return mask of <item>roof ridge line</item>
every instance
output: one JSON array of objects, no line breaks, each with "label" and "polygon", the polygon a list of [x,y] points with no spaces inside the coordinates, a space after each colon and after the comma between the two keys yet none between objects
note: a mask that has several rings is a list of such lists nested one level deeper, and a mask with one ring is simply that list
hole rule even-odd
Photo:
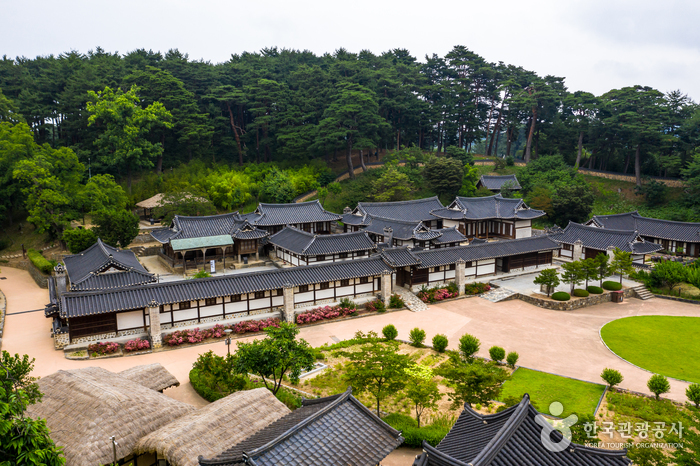
[{"label": "roof ridge line", "polygon": [[510,417],[499,430],[470,463],[472,466],[487,466],[495,457],[514,434],[526,418],[529,412],[529,402],[530,398],[527,392],[516,409],[515,409]]},{"label": "roof ridge line", "polygon": [[451,466],[472,466],[472,463],[466,463],[455,458],[446,453],[441,451],[434,447],[430,445],[427,441],[423,440],[422,445],[423,450],[428,453],[428,457],[432,456],[442,460],[446,462],[449,461]]},{"label": "roof ridge line", "polygon": [[[332,401],[325,407],[312,414],[291,427],[285,432],[263,445],[254,449],[249,452],[243,452],[243,457],[247,459],[268,450],[274,446],[290,437],[302,428],[318,419],[329,411],[348,399],[352,392],[352,388],[348,387],[344,394]],[[290,411],[286,416],[292,415],[294,413]],[[279,419],[285,419],[283,417]]]}]

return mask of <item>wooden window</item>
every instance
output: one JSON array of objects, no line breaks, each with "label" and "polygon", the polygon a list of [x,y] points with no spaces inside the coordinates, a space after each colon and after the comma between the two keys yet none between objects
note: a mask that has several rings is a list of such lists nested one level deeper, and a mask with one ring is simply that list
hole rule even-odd
[{"label": "wooden window", "polygon": [[360,284],[364,284],[369,283],[369,277],[360,277],[359,282]]},{"label": "wooden window", "polygon": [[241,300],[241,295],[239,294],[235,295],[232,295],[231,298],[231,302],[240,302]]},{"label": "wooden window", "polygon": [[283,296],[283,289],[277,289],[276,292],[276,296]]},{"label": "wooden window", "polygon": [[315,227],[315,231],[318,232],[323,231],[325,230],[324,226],[324,222],[317,222]]},{"label": "wooden window", "polygon": [[239,245],[239,252],[242,253],[256,252],[257,250],[257,240],[240,240],[238,241]]},{"label": "wooden window", "polygon": [[365,256],[366,255],[366,251],[358,251],[357,253],[356,251],[356,256],[361,257],[361,256]]},{"label": "wooden window", "polygon": [[438,272],[440,271],[440,267],[434,267],[432,270],[432,272]]},{"label": "wooden window", "polygon": [[311,232],[311,224],[309,223],[303,223],[305,224],[301,224],[301,229],[306,232]]},{"label": "wooden window", "polygon": [[180,302],[179,305],[179,309],[183,310],[186,309],[190,309],[191,307],[191,303],[190,301],[186,301],[184,302]]},{"label": "wooden window", "polygon": [[465,263],[465,268],[468,268],[472,267],[472,262],[470,261]]},{"label": "wooden window", "polygon": [[339,257],[340,259],[344,259],[348,257],[348,253],[346,252],[342,252],[344,253],[339,253]]},{"label": "wooden window", "polygon": [[205,301],[205,305],[208,306],[212,306],[217,304],[217,299],[215,298],[206,298]]},{"label": "wooden window", "polygon": [[566,250],[572,250],[572,245],[568,244],[563,244],[563,249]]},{"label": "wooden window", "polygon": [[300,285],[299,288],[299,292],[301,293],[308,292],[309,290],[309,286],[307,285]]},{"label": "wooden window", "polygon": [[456,268],[456,264],[450,264],[449,266],[449,270],[455,270]]},{"label": "wooden window", "polygon": [[341,280],[341,287],[349,286],[350,282],[349,279],[345,279]]},{"label": "wooden window", "polygon": [[265,291],[257,291],[254,296],[256,300],[257,299],[261,299],[265,297]]},{"label": "wooden window", "polygon": [[317,261],[325,261],[325,255],[317,255],[316,258]]},{"label": "wooden window", "polygon": [[321,290],[325,290],[330,288],[330,286],[329,282],[322,282],[324,283],[320,283],[320,288]]}]

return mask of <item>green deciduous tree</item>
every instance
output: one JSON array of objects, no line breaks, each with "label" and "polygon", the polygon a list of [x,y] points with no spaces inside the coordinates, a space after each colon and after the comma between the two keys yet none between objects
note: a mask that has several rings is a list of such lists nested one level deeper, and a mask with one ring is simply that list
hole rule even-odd
[{"label": "green deciduous tree", "polygon": [[467,363],[454,354],[436,370],[438,374],[446,379],[448,387],[453,390],[448,395],[454,409],[459,409],[466,403],[470,405],[477,404],[489,405],[490,401],[497,399],[501,391],[503,382],[509,378],[508,373],[502,368],[491,362],[487,363],[481,360],[475,360]]},{"label": "green deciduous tree", "polygon": [[566,284],[570,284],[570,292],[573,293],[574,288],[584,280],[585,278],[582,262],[579,260],[567,263],[561,264],[564,271],[561,275],[561,281]]},{"label": "green deciduous tree", "polygon": [[599,279],[599,286],[602,287],[603,279],[610,275],[610,258],[608,254],[604,253],[600,253],[596,256],[595,261],[597,270],[596,271],[597,278]]},{"label": "green deciduous tree", "polygon": [[400,171],[397,167],[392,164],[387,167],[379,178],[372,183],[372,197],[377,201],[383,202],[392,201],[400,201],[408,199],[413,188],[413,184],[407,174]]},{"label": "green deciduous tree", "polygon": [[443,199],[454,198],[458,193],[463,184],[464,170],[464,166],[459,159],[443,158],[433,158],[426,163],[424,171],[424,175],[430,189]]},{"label": "green deciduous tree", "polygon": [[131,212],[124,210],[118,210],[114,211],[104,210],[95,213],[92,218],[95,225],[93,232],[107,244],[116,247],[126,248],[136,237],[139,232],[139,218]]},{"label": "green deciduous tree", "polygon": [[605,368],[601,374],[601,378],[607,383],[611,390],[615,385],[619,385],[624,379],[624,378],[620,372],[616,370],[608,368]]},{"label": "green deciduous tree", "polygon": [[278,392],[285,373],[294,384],[298,383],[302,370],[312,370],[315,359],[313,350],[305,340],[296,338],[300,330],[293,324],[284,322],[278,327],[269,327],[265,328],[266,338],[261,340],[256,340],[250,343],[239,343],[234,362],[234,371],[239,374],[246,374],[251,373],[261,377],[266,387],[274,394]]},{"label": "green deciduous tree", "polygon": [[462,181],[462,185],[459,191],[458,195],[465,197],[474,197],[477,190],[476,185],[479,180],[480,176],[477,168],[469,165],[464,165],[464,175]]},{"label": "green deciduous tree", "polygon": [[670,385],[666,377],[660,374],[655,374],[648,380],[647,385],[648,389],[654,394],[657,400],[659,400],[661,394],[667,393],[670,389]]},{"label": "green deciduous tree", "polygon": [[650,273],[650,277],[654,286],[663,286],[668,287],[670,292],[673,292],[673,288],[687,281],[687,269],[681,264],[674,261],[664,261],[657,263]]},{"label": "green deciduous tree", "polygon": [[556,269],[545,269],[540,272],[540,274],[534,279],[533,283],[545,286],[547,291],[547,296],[549,297],[554,289],[560,284],[560,280]]},{"label": "green deciduous tree", "polygon": [[63,232],[62,239],[65,242],[68,249],[71,253],[76,254],[88,248],[97,242],[97,236],[91,229],[80,228],[76,229],[68,229]]},{"label": "green deciduous tree", "polygon": [[480,343],[479,339],[474,336],[470,334],[464,334],[459,340],[458,349],[459,347],[459,352],[464,360],[468,362],[474,360],[476,354],[480,348]]},{"label": "green deciduous tree", "polygon": [[402,390],[406,384],[405,370],[409,365],[410,361],[407,355],[398,354],[398,342],[394,341],[382,342],[376,339],[362,345],[359,351],[343,353],[349,360],[344,380],[360,392],[367,392],[375,399],[377,415],[379,415],[381,402],[388,396]]},{"label": "green deciduous tree", "polygon": [[556,191],[556,195],[552,197],[552,205],[553,215],[556,221],[563,225],[567,224],[569,220],[579,223],[587,221],[590,217],[595,199],[595,196],[590,186],[586,182],[582,182],[559,187]]},{"label": "green deciduous tree", "polygon": [[440,393],[437,382],[434,379],[432,370],[428,367],[419,364],[415,364],[408,367],[404,370],[407,379],[406,384],[406,395],[413,404],[418,428],[421,424],[421,416],[426,409],[436,409],[438,401],[444,396]]},{"label": "green deciduous tree", "polygon": [[587,289],[589,280],[594,280],[598,278],[598,265],[597,258],[589,258],[581,260],[581,270],[583,278],[585,281],[585,286]]},{"label": "green deciduous tree", "polygon": [[688,400],[694,404],[696,408],[700,408],[700,384],[696,383],[689,385],[685,392]]},{"label": "green deciduous tree", "polygon": [[622,281],[623,275],[628,275],[634,271],[633,265],[633,260],[630,252],[626,252],[619,249],[620,248],[615,248],[613,252],[613,258],[610,263],[609,270],[611,274],[619,274],[619,275],[621,285]]}]

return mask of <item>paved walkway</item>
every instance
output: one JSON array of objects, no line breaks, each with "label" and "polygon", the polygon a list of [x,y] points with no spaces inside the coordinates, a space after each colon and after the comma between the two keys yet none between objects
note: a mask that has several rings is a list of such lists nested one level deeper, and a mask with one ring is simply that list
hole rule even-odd
[{"label": "paved walkway", "polygon": [[[302,328],[301,336],[314,346],[350,338],[359,330],[380,332],[385,325],[392,323],[398,328],[400,338],[407,339],[409,331],[415,327],[425,329],[428,342],[437,333],[447,334],[452,349],[464,333],[471,333],[481,340],[480,356],[488,356],[488,348],[494,345],[502,346],[508,351],[518,351],[523,366],[600,383],[599,375],[605,366],[620,370],[626,379],[620,386],[645,393],[649,373],[624,362],[608,351],[599,339],[599,330],[606,322],[622,317],[642,315],[700,316],[700,308],[695,305],[655,298],[647,301],[629,299],[620,304],[608,303],[570,312],[550,311],[516,300],[494,303],[478,298],[468,298],[432,305],[424,312],[398,311],[369,317]],[[36,358],[35,375],[44,376],[59,370],[98,365],[112,371],[119,371],[136,365],[160,362],[182,382],[181,386],[164,392],[174,398],[199,406],[206,403],[192,389],[188,381],[189,370],[199,354],[211,350],[220,355],[226,354],[226,345],[221,342],[137,356],[85,361],[70,361],[65,359],[62,351],[55,351],[50,336],[50,321],[44,317],[43,308],[48,299],[48,292],[37,287],[27,272],[3,266],[0,275],[8,278],[0,282],[0,287],[7,296],[8,308],[2,349]],[[670,398],[684,402],[687,384],[672,380]],[[42,311],[16,314],[34,308]]]},{"label": "paved walkway", "polygon": [[412,292],[407,289],[403,287],[398,286],[394,286],[394,293],[399,295],[408,309],[414,312],[419,312],[427,310],[428,308],[427,304],[425,303]]}]

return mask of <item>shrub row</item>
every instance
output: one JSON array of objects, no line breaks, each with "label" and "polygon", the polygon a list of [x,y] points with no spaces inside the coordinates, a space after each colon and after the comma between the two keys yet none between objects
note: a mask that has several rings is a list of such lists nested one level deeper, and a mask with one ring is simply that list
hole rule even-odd
[{"label": "shrub row", "polygon": [[613,281],[604,281],[603,284],[603,289],[611,291],[618,291],[622,289],[622,285],[620,283]]},{"label": "shrub row", "polygon": [[52,271],[55,264],[50,261],[43,256],[40,252],[34,249],[29,249],[27,252],[27,256],[33,265],[38,269],[45,275],[50,275]]},{"label": "shrub row", "polygon": [[576,297],[588,297],[589,295],[589,291],[582,289],[574,289],[573,295]]},{"label": "shrub row", "polygon": [[338,317],[342,317],[353,314],[357,311],[353,308],[348,308],[337,306],[325,306],[323,307],[315,308],[297,315],[296,320],[297,324],[302,324],[337,318]]},{"label": "shrub row", "polygon": [[558,301],[566,301],[570,300],[570,296],[569,293],[563,292],[559,291],[561,292],[556,292],[552,294],[551,298]]},{"label": "shrub row", "polygon": [[115,353],[119,348],[119,344],[112,342],[97,342],[88,346],[88,350],[90,354],[104,355],[109,354]]},{"label": "shrub row", "polygon": [[279,327],[280,320],[276,318],[271,318],[263,320],[253,320],[245,321],[230,325],[217,324],[212,328],[205,330],[201,330],[198,328],[187,330],[179,330],[163,336],[163,343],[172,346],[178,346],[185,343],[195,344],[203,341],[209,338],[221,338],[226,335],[225,330],[231,329],[233,333],[242,334],[250,332],[258,332],[263,330],[268,327]]},{"label": "shrub row", "polygon": [[491,290],[490,285],[484,283],[477,282],[473,283],[465,284],[465,293],[468,295],[475,295],[484,293]]},{"label": "shrub row", "polygon": [[601,294],[605,291],[600,287],[591,285],[586,288],[587,291],[592,294]]},{"label": "shrub row", "polygon": [[449,283],[447,286],[428,288],[424,286],[416,295],[421,300],[426,303],[433,303],[458,296],[459,290],[455,283]]},{"label": "shrub row", "polygon": [[150,342],[147,340],[135,339],[137,340],[131,340],[127,342],[124,346],[125,353],[126,352],[142,351],[145,350],[150,349]]}]

